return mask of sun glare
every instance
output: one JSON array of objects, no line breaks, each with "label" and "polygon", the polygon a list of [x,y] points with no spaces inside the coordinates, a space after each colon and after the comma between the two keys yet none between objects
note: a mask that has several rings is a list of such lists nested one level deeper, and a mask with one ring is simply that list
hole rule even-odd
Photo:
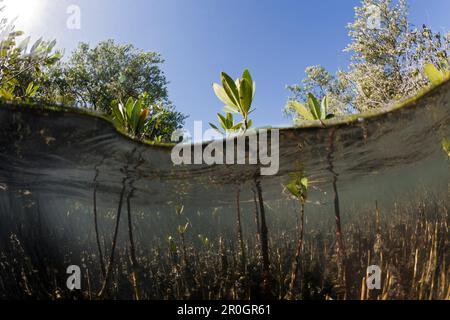
[{"label": "sun glare", "polygon": [[6,16],[9,22],[15,19],[14,24],[19,28],[26,28],[24,29],[32,28],[39,20],[42,10],[42,0],[4,0],[2,4],[0,1],[0,6],[5,6],[2,16]]}]

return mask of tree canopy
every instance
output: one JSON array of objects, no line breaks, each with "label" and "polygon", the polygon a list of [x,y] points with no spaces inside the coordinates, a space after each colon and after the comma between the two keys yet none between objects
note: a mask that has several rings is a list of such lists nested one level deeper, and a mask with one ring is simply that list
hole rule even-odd
[{"label": "tree canopy", "polygon": [[106,40],[92,48],[86,43],[80,43],[77,49],[71,54],[66,62],[59,63],[52,71],[54,81],[51,95],[68,96],[78,106],[89,108],[111,114],[111,105],[114,100],[125,100],[131,97],[137,99],[145,92],[150,93],[151,103],[169,103],[166,77],[160,67],[164,61],[158,53],[141,51],[130,44],[116,44],[113,40]]},{"label": "tree canopy", "polygon": [[[450,33],[444,36],[439,33],[433,33],[425,24],[420,28],[413,27],[408,19],[408,9],[407,0],[363,0],[361,6],[355,8],[355,21],[347,25],[351,42],[344,51],[351,53],[351,62],[347,69],[338,71],[334,76],[321,66],[311,66],[306,69],[306,78],[299,83],[288,87],[292,94],[291,100],[305,102],[309,91],[320,97],[327,96],[332,112],[339,114],[358,112],[382,108],[393,101],[397,101],[412,96],[430,82],[422,71],[424,64],[429,63],[441,66],[447,63],[450,46]],[[371,25],[374,18],[379,19],[379,25]]]},{"label": "tree canopy", "polygon": [[[150,139],[155,139],[169,142],[172,132],[183,127],[186,116],[177,111],[168,98],[167,80],[160,66],[165,62],[158,53],[141,51],[130,44],[116,44],[113,40],[106,40],[92,48],[86,43],[80,43],[78,47],[70,56],[67,61],[58,63],[50,72],[51,76],[47,82],[43,98],[52,101],[88,108],[108,114],[113,116],[113,106],[120,102],[124,104],[130,99],[141,101],[144,95],[146,107],[158,111],[158,121],[149,118],[146,123],[151,123],[151,134],[141,136]],[[148,112],[150,118],[154,113]]]},{"label": "tree canopy", "polygon": [[[133,136],[153,140],[169,142],[173,132],[183,127],[186,116],[177,111],[168,98],[167,81],[161,67],[164,61],[158,53],[139,50],[130,44],[120,45],[111,40],[101,42],[92,49],[87,43],[80,43],[77,49],[63,62],[61,51],[55,50],[56,41],[45,41],[41,39],[30,45],[30,38],[28,37],[18,42],[23,33],[15,30],[14,25],[5,18],[1,18],[0,26],[0,98],[11,100],[32,100],[90,109],[107,114],[114,119],[113,108],[120,103],[124,104],[129,101],[138,101],[143,112],[148,117],[142,121],[145,129],[138,135],[134,132],[130,132]],[[123,128],[131,128],[128,123]]]},{"label": "tree canopy", "polygon": [[[40,39],[31,44],[29,36],[19,42],[19,38],[23,35],[23,32],[15,30],[14,24],[3,18],[0,21],[0,97],[11,100],[24,99],[32,99],[41,89],[42,84],[47,78],[49,69],[61,59],[61,52],[54,50],[56,41],[44,41]],[[0,8],[1,14],[4,8]]]},{"label": "tree canopy", "polygon": [[[144,131],[152,134],[139,134],[143,138],[169,141],[173,131],[183,126],[186,116],[177,111],[169,99],[166,77],[162,69],[164,61],[159,53],[142,51],[129,44],[119,44],[112,40],[103,41],[92,47],[86,43],[80,43],[77,49],[63,61],[61,52],[55,50],[55,41],[45,41],[40,39],[31,45],[29,37],[18,42],[23,33],[15,30],[13,25],[3,18],[0,23],[0,97],[11,99],[38,99],[46,102],[88,108],[115,117],[120,113],[114,112],[114,107],[126,105],[128,101],[143,114],[159,117],[146,119]],[[310,106],[309,96],[326,103],[327,114],[334,115],[353,113],[382,108],[394,101],[402,100],[415,94],[430,83],[423,66],[432,65],[443,72],[449,69],[450,34],[435,33],[427,26],[415,27],[409,22],[407,0],[362,0],[361,6],[355,8],[355,20],[347,25],[351,42],[344,50],[350,54],[350,64],[344,69],[332,74],[319,64],[306,68],[306,78],[299,83],[287,87],[292,95],[285,111],[297,121],[305,120],[305,105]],[[234,121],[232,113],[239,111],[238,104],[234,108],[232,103],[226,99],[228,115],[219,115],[219,121],[227,131],[238,129],[240,125]],[[242,80],[243,90],[242,97],[250,97],[254,90],[249,90],[253,81],[248,73],[249,81]],[[249,110],[245,109],[243,127],[247,128],[251,126],[248,116],[252,110],[244,99]],[[214,87],[221,98],[225,97],[218,86]],[[124,128],[134,127],[129,122]]]}]

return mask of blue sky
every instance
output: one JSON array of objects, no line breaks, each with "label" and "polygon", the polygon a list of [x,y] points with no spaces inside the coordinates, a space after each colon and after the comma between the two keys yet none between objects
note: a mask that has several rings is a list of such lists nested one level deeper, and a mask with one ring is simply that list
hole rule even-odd
[{"label": "blue sky", "polygon": [[[226,1],[210,0],[6,0],[20,3],[21,8],[30,8],[26,21],[17,20],[19,26],[34,37],[42,36],[48,39],[57,39],[59,48],[64,48],[67,54],[76,47],[79,41],[89,42],[93,45],[102,40],[112,38],[121,43],[131,43],[140,49],[160,52],[166,61],[163,68],[170,83],[169,88],[170,98],[181,112],[190,115],[186,127],[191,130],[193,121],[216,122],[215,114],[222,109],[222,104],[216,98],[211,88],[212,82],[218,82],[220,72],[225,71],[234,77],[239,76],[245,67],[249,68],[257,84],[257,90],[254,106],[258,110],[253,114],[255,125],[288,125],[290,120],[283,117],[282,109],[289,96],[286,85],[299,82],[303,78],[305,69],[308,65],[321,64],[333,72],[346,66],[348,57],[342,51],[349,41],[345,27],[354,17],[353,9],[361,0],[278,0],[230,0]],[[417,25],[425,23],[437,30],[450,30],[450,0],[410,0],[411,20]],[[81,30],[66,29],[67,8],[71,3],[81,7]]]}]

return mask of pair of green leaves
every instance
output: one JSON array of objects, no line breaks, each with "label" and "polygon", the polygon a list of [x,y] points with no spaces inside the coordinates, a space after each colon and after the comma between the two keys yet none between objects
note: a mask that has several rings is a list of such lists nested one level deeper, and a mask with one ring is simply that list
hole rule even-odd
[{"label": "pair of green leaves", "polygon": [[[243,72],[242,77],[234,81],[229,75],[224,72],[221,73],[221,81],[222,85],[215,83],[213,85],[213,89],[216,95],[225,105],[224,110],[226,114],[224,116],[218,113],[219,122],[224,130],[227,132],[242,130],[247,131],[251,126],[251,122],[248,118],[251,112],[251,108],[256,90],[256,86],[248,69]],[[234,124],[233,114],[239,114],[244,118],[240,124]],[[215,126],[211,125],[215,130],[219,129]]]},{"label": "pair of green leaves", "polygon": [[175,207],[175,211],[177,216],[181,216],[183,214],[184,210],[184,205],[176,205]]},{"label": "pair of green leaves", "polygon": [[179,225],[177,229],[177,230],[180,235],[184,235],[186,232],[189,226],[189,222],[188,222],[184,225]]},{"label": "pair of green leaves", "polygon": [[304,176],[303,172],[296,172],[290,174],[291,178],[290,182],[286,185],[286,188],[292,195],[303,203],[306,201],[307,197],[308,181],[308,177]]},{"label": "pair of green leaves", "polygon": [[445,80],[450,78],[450,71],[449,67],[448,62],[445,62],[443,66],[439,68],[434,65],[430,63],[426,63],[424,67],[424,71],[427,76],[432,84],[433,85],[438,85],[445,81]]},{"label": "pair of green leaves", "polygon": [[305,120],[325,120],[329,119],[334,118],[334,114],[328,113],[328,100],[326,96],[323,98],[320,104],[319,101],[312,93],[309,93],[307,99],[307,106],[297,101],[289,101],[288,108],[294,110],[297,114],[298,119]]},{"label": "pair of green leaves", "polygon": [[[243,129],[244,125],[243,122],[235,123],[234,117],[232,113],[226,112],[225,116],[219,113],[217,114],[219,123],[221,127],[225,132],[225,134],[231,134],[239,131]],[[222,131],[215,125],[211,123],[209,123],[212,128],[220,132]],[[248,125],[250,128],[251,124],[251,120],[248,121]]]},{"label": "pair of green leaves", "polygon": [[139,137],[143,137],[147,129],[148,119],[150,111],[149,107],[145,106],[145,99],[141,98],[136,100],[130,97],[124,105],[122,102],[114,102],[112,108],[113,117],[117,124],[123,129],[134,136]]},{"label": "pair of green leaves", "polygon": [[38,90],[40,86],[39,85],[32,82],[30,82],[25,92],[25,98],[32,98],[36,95],[37,91]]}]

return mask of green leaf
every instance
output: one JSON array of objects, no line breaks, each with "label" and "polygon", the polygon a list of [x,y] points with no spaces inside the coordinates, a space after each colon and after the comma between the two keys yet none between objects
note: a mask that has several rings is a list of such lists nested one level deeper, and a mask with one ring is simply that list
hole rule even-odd
[{"label": "green leaf", "polygon": [[188,222],[183,226],[184,225],[179,225],[178,227],[178,231],[180,234],[184,234],[186,231],[189,225],[189,222]]},{"label": "green leaf", "polygon": [[311,113],[313,116],[315,120],[321,119],[320,105],[318,100],[317,99],[313,94],[309,93],[308,96],[308,103]]},{"label": "green leaf", "polygon": [[41,67],[37,64],[33,67],[35,67],[36,77],[40,78],[42,75],[42,71]]},{"label": "green leaf", "polygon": [[125,105],[125,108],[128,121],[131,121],[132,114],[134,107],[135,102],[133,98],[131,96],[127,101]]},{"label": "green leaf", "polygon": [[305,120],[314,120],[314,117],[307,109],[304,105],[297,101],[289,101],[288,104],[288,108],[292,109]]},{"label": "green leaf", "polygon": [[113,117],[116,122],[119,126],[124,127],[125,125],[125,121],[123,112],[123,108],[122,104],[115,101],[112,106],[112,111]]},{"label": "green leaf", "polygon": [[252,83],[245,79],[242,79],[239,84],[239,97],[241,108],[243,115],[247,115],[250,109],[252,102],[252,95],[253,97],[252,88]]},{"label": "green leaf", "polygon": [[21,41],[21,42],[17,47],[17,48],[20,52],[24,52],[26,51],[30,41],[31,37],[28,37]]},{"label": "green leaf", "polygon": [[120,109],[121,117],[125,120],[126,118],[126,111],[124,106],[122,102],[121,101],[118,105],[119,111]]},{"label": "green leaf", "polygon": [[253,80],[250,73],[248,69],[245,69],[243,73],[242,78],[248,80],[248,81],[251,85],[253,82]]},{"label": "green leaf", "polygon": [[290,191],[293,196],[298,197],[299,194],[297,186],[296,187],[295,183],[290,183],[286,185],[286,188]]},{"label": "green leaf", "polygon": [[233,131],[237,131],[242,129],[243,125],[243,123],[239,123],[237,124],[233,126],[232,126],[230,130]]},{"label": "green leaf", "polygon": [[300,181],[302,185],[306,188],[308,188],[308,178],[304,177],[300,180]]},{"label": "green leaf", "polygon": [[133,106],[130,124],[133,131],[133,134],[137,135],[138,133],[139,120],[141,113],[141,106],[140,101],[136,101]]},{"label": "green leaf", "polygon": [[214,129],[219,132],[221,132],[217,126],[211,123],[208,124]]},{"label": "green leaf", "polygon": [[223,129],[227,130],[228,128],[226,119],[223,115],[219,114],[217,114],[219,121],[219,122]]},{"label": "green leaf", "polygon": [[26,95],[27,94],[32,91],[32,90],[34,86],[33,82],[30,82],[27,87],[26,91]]},{"label": "green leaf", "polygon": [[240,106],[239,99],[239,93],[236,85],[232,78],[229,76],[224,72],[222,72],[221,77],[223,88],[225,91],[229,99],[231,100],[232,104],[238,107]]},{"label": "green leaf", "polygon": [[25,97],[30,98],[34,97],[39,87],[39,85],[36,85],[32,82],[30,82],[25,92]]},{"label": "green leaf", "polygon": [[56,40],[52,40],[48,45],[47,47],[47,51],[50,53],[56,45],[57,41],[56,43]]},{"label": "green leaf", "polygon": [[39,48],[43,42],[43,39],[41,38],[39,38],[33,45],[30,50],[30,54],[34,54]]},{"label": "green leaf", "polygon": [[0,97],[1,97],[7,100],[13,100],[14,98],[14,97],[13,93],[9,91],[2,88],[0,88]]},{"label": "green leaf", "polygon": [[216,83],[213,84],[213,89],[216,95],[225,105],[231,107],[229,108],[234,108],[237,110],[238,110],[238,106],[231,100],[223,87]]},{"label": "green leaf", "polygon": [[34,97],[36,95],[37,91],[40,87],[40,85],[35,84],[33,87],[33,89],[29,96],[30,97]]},{"label": "green leaf", "polygon": [[233,107],[228,105],[226,105],[223,109],[224,112],[229,113],[239,113],[239,109],[237,107]]},{"label": "green leaf", "polygon": [[175,211],[178,216],[181,216],[183,214],[184,210],[184,205],[181,204],[177,204],[175,207]]},{"label": "green leaf", "polygon": [[443,82],[444,78],[443,74],[442,73],[437,67],[432,64],[428,63],[426,63],[424,67],[424,71],[432,84],[435,85],[437,85]]}]

